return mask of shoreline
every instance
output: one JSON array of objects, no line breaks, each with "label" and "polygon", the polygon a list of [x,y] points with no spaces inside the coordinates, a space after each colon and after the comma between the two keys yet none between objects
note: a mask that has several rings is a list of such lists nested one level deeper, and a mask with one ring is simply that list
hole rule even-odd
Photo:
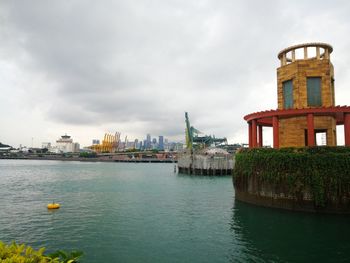
[{"label": "shoreline", "polygon": [[39,156],[8,157],[0,156],[0,160],[43,160],[64,161],[69,161],[90,162],[113,162],[134,163],[177,163],[177,160],[171,159],[158,159],[154,158],[130,159],[124,159],[102,158],[94,158],[72,157],[57,157],[59,156],[51,157],[37,157]]}]

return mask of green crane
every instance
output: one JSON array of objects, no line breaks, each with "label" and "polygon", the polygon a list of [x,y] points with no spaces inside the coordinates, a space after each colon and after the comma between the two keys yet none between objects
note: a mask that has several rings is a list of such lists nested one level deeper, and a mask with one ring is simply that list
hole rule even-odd
[{"label": "green crane", "polygon": [[188,114],[189,113],[185,112],[186,131],[186,143],[187,149],[192,149],[193,145],[193,138],[192,131],[189,120],[188,115]]},{"label": "green crane", "polygon": [[185,112],[186,131],[186,145],[188,149],[193,149],[193,146],[194,138],[199,136],[197,135],[202,132],[196,129],[192,126],[190,126],[190,122],[189,119],[188,114],[189,113]]},{"label": "green crane", "polygon": [[193,150],[193,148],[199,148],[208,147],[212,145],[217,145],[223,143],[227,143],[227,139],[225,138],[215,138],[215,136],[200,136],[198,135],[202,133],[201,132],[190,125],[189,117],[187,112],[185,112],[186,132],[186,143],[187,149]]}]

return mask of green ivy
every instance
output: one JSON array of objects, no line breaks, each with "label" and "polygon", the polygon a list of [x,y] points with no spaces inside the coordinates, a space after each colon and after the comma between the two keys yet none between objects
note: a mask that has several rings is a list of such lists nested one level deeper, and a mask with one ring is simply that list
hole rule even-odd
[{"label": "green ivy", "polygon": [[350,192],[350,147],[332,147],[325,146],[321,147],[285,148],[278,149],[264,148],[244,149],[238,152],[235,157],[234,180],[236,185],[242,184],[245,180],[251,176],[255,176],[259,182],[268,182],[273,185],[287,188],[290,194],[296,196],[306,189],[310,191],[316,206],[323,207],[330,201],[340,202],[344,197],[349,198]]}]

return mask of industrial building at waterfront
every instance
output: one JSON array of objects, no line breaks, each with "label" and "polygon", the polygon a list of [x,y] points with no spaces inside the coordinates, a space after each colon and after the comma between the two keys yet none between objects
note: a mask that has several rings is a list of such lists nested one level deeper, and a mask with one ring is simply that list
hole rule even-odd
[{"label": "industrial building at waterfront", "polygon": [[72,137],[66,134],[60,137],[56,142],[56,147],[55,152],[58,153],[70,153],[79,152],[80,148],[80,147],[79,143],[74,143]]}]

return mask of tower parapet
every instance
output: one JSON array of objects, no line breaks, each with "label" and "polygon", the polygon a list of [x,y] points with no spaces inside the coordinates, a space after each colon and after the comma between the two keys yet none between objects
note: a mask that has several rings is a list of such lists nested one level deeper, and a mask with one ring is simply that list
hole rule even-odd
[{"label": "tower parapet", "polygon": [[[314,107],[329,107],[335,105],[334,86],[334,68],[330,60],[330,53],[332,53],[333,49],[330,45],[323,43],[309,43],[292,46],[281,51],[278,55],[278,57],[281,61],[281,66],[277,70],[278,94],[278,109],[288,109],[292,108],[296,109]],[[302,51],[301,58],[297,57],[296,54],[298,50]],[[311,55],[311,50],[315,56],[309,57],[308,54]]]},{"label": "tower parapet", "polygon": [[[284,49],[278,53],[278,58],[281,62],[281,66],[284,66],[297,60],[301,59],[305,60],[310,59],[316,59],[321,60],[326,59],[330,59],[330,55],[333,51],[333,47],[326,43],[313,42],[315,43],[307,43],[295,45],[289,47]],[[310,48],[315,50],[315,52],[316,56],[312,57],[308,56]],[[302,51],[303,56],[301,58],[297,57],[297,55],[298,51]]]}]

